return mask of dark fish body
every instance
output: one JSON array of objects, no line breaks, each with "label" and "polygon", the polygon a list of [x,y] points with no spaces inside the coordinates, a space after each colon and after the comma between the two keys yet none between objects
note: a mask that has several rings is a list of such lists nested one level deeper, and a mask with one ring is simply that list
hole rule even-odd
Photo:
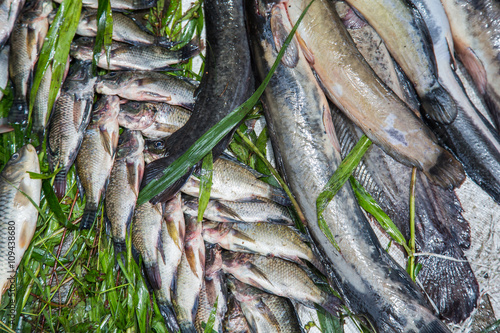
[{"label": "dark fish body", "polygon": [[157,140],[169,136],[185,124],[191,115],[189,110],[176,106],[165,103],[143,102],[130,101],[121,105],[118,119],[120,126],[133,130],[138,130],[146,137],[153,140]]},{"label": "dark fish body", "polygon": [[68,75],[62,86],[61,93],[55,104],[54,108],[48,128],[47,153],[50,169],[52,173],[59,168],[63,168],[56,176],[54,183],[54,189],[58,198],[62,198],[66,191],[66,176],[69,169],[75,160],[82,141],[84,132],[90,120],[94,94],[94,85],[97,78],[93,78],[90,72],[91,66],[91,62],[75,62],[70,66],[70,70]]},{"label": "dark fish body", "polygon": [[[158,0],[110,0],[110,5],[113,10],[137,10],[150,8],[155,6]],[[96,9],[98,8],[98,0],[83,0],[82,3],[83,7],[86,7]],[[53,0],[58,3],[62,3],[63,0]]]},{"label": "dark fish body", "polygon": [[52,2],[48,0],[41,0],[43,1],[34,2],[32,6],[28,6],[24,8],[12,31],[9,65],[9,72],[14,88],[14,98],[9,117],[12,122],[22,122],[26,121],[29,111],[28,104],[29,93],[35,65],[49,27],[48,16],[52,10]]},{"label": "dark fish body", "polygon": [[121,71],[119,72],[111,72],[101,77],[96,85],[96,92],[101,94],[110,95],[117,95],[125,99],[140,101],[164,102],[166,103],[192,109],[194,102],[193,94],[196,86],[181,78],[161,73],[145,71]]},{"label": "dark fish body", "polygon": [[[123,42],[135,45],[158,45],[168,47],[173,46],[173,43],[169,41],[166,37],[157,37],[145,31],[138,26],[134,19],[128,16],[118,12],[113,12],[112,16],[113,18],[113,32],[112,39],[116,41]],[[90,9],[83,9],[77,29],[76,34],[87,37],[95,37],[97,33],[97,11]]]},{"label": "dark fish body", "polygon": [[230,279],[228,284],[235,298],[239,303],[246,319],[253,332],[278,332],[283,333],[287,332],[294,333],[302,333],[301,325],[295,313],[294,307],[288,299],[263,292],[260,290],[240,282],[234,279]]},{"label": "dark fish body", "polygon": [[143,154],[144,140],[140,132],[127,130],[120,136],[114,163],[110,174],[109,181],[106,191],[106,196],[105,205],[106,215],[111,225],[111,232],[116,254],[126,250],[125,244],[127,235],[133,215],[139,191],[139,186],[142,178],[144,167],[144,159]]},{"label": "dark fish body", "polygon": [[184,216],[181,207],[181,202],[180,193],[164,204],[163,211],[164,223],[162,223],[162,230],[161,234],[162,248],[165,255],[165,261],[159,260],[158,263],[162,285],[160,289],[155,291],[156,299],[161,312],[165,320],[167,326],[171,332],[175,332],[179,331],[179,327],[172,303],[172,296],[171,291],[174,287],[174,283],[177,273],[177,269],[180,263],[184,251],[185,223]]},{"label": "dark fish body", "polygon": [[[187,61],[192,57],[199,53],[199,47],[194,44],[188,44],[178,50],[170,50],[161,46],[153,45],[132,45],[115,42],[111,46],[111,50],[109,58],[109,64],[104,49],[100,54],[97,66],[109,70],[123,70],[166,71],[172,69],[171,65]],[[87,37],[82,37],[72,42],[70,54],[71,56],[81,60],[92,60],[93,55],[94,39]]]},{"label": "dark fish body", "polygon": [[9,78],[9,61],[10,45],[7,45],[0,49],[0,100],[2,99],[4,94],[3,90],[5,90],[7,86]]},{"label": "dark fish body", "polygon": [[92,225],[96,216],[100,200],[104,195],[114,161],[117,146],[119,137],[119,128],[117,117],[119,110],[119,98],[115,96],[102,96],[95,104],[91,121],[84,133],[82,143],[76,159],[76,166],[79,179],[85,192],[86,200],[85,208],[80,226],[81,229],[89,229]]},{"label": "dark fish body", "polygon": [[3,22],[0,26],[0,49],[2,49],[7,42],[10,36],[17,18],[21,12],[25,4],[25,0],[3,0],[0,4],[0,22]]},{"label": "dark fish body", "polygon": [[[424,298],[403,268],[393,261],[381,246],[357,204],[351,189],[344,185],[323,212],[323,217],[335,240],[335,247],[320,228],[317,221],[316,200],[341,160],[339,144],[334,132],[328,104],[305,59],[300,53],[294,68],[279,65],[264,94],[264,104],[274,150],[283,172],[308,222],[308,229],[317,247],[318,257],[326,268],[329,281],[339,292],[344,302],[353,312],[365,316],[379,332],[450,332],[433,314]],[[255,7],[249,19],[256,65],[261,79],[266,75],[275,59],[277,52],[274,45],[268,17],[255,12]]]},{"label": "dark fish body", "polygon": [[1,199],[0,204],[0,301],[2,296],[13,282],[15,283],[15,274],[25,252],[28,248],[35,232],[38,215],[38,211],[28,198],[31,198],[36,205],[39,205],[41,193],[41,179],[31,179],[27,171],[36,173],[40,173],[40,168],[37,154],[34,147],[29,143],[11,157],[3,169],[0,175],[0,195]]},{"label": "dark fish body", "polygon": [[[163,148],[161,158],[147,165],[143,182],[143,186],[161,176],[163,170],[179,157],[205,133],[249,97],[253,89],[253,76],[251,68],[250,53],[245,26],[245,16],[242,0],[223,1],[219,0],[209,0],[204,3],[206,30],[207,52],[205,64],[205,71],[197,93],[197,102],[194,107],[193,114],[184,126],[168,138],[163,140]],[[167,199],[178,192],[189,176],[190,171],[171,187],[152,199],[153,203]],[[211,150],[215,160],[222,153],[228,144],[232,135],[230,133]]]},{"label": "dark fish body", "polygon": [[228,299],[228,306],[227,304],[228,309],[226,315],[224,319],[223,330],[224,333],[250,333],[251,331],[247,321],[240,306],[238,301],[231,292]]}]

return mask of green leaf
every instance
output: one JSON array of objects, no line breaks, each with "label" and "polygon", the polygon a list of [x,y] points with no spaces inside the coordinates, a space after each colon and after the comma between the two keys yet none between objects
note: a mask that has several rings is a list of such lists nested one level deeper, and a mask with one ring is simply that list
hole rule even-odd
[{"label": "green leaf", "polygon": [[342,333],[344,332],[343,327],[343,325],[339,318],[334,317],[334,316],[320,308],[318,308],[317,311],[318,318],[321,329],[322,332],[327,333]]},{"label": "green leaf", "polygon": [[202,168],[200,172],[199,200],[198,213],[197,221],[200,222],[203,220],[203,216],[209,201],[210,197],[212,183],[213,169],[213,157],[211,152],[207,154],[203,160]]},{"label": "green leaf", "polygon": [[275,61],[270,71],[262,83],[248,100],[231,112],[199,138],[184,154],[163,171],[163,175],[158,179],[153,180],[144,187],[139,194],[138,203],[139,206],[162,192],[182,176],[194,165],[197,163],[212,150],[215,145],[225,137],[245,116],[257,102],[267,86],[273,74],[280,62],[286,49],[294,35],[297,28],[305,14],[314,0],[312,0],[305,9],[288,36],[279,52]]},{"label": "green leaf", "polygon": [[109,67],[110,58],[110,54],[112,41],[113,27],[113,21],[111,8],[110,4],[110,0],[98,0],[98,6],[97,15],[98,21],[97,32],[93,52],[92,67],[92,71],[95,75],[98,62],[102,52],[103,46],[104,46],[107,62]]},{"label": "green leaf", "polygon": [[214,332],[213,327],[215,323],[215,318],[217,310],[218,302],[218,295],[213,306],[213,307],[210,312],[209,318],[204,328],[204,333],[210,333]]},{"label": "green leaf", "polygon": [[350,182],[359,204],[362,208],[373,216],[374,216],[380,225],[392,238],[396,242],[404,247],[408,251],[410,251],[406,243],[406,240],[403,235],[394,223],[382,209],[369,193],[365,190],[362,186],[355,178],[351,176],[350,178]]},{"label": "green leaf", "polygon": [[496,332],[500,327],[500,320],[498,320],[491,325],[481,331],[480,333],[485,333]]},{"label": "green leaf", "polygon": [[[55,194],[51,184],[49,180],[46,179],[42,181],[42,188],[45,195],[45,197],[49,206],[51,210],[54,214],[56,218],[62,225],[66,225],[67,220],[67,216],[64,213]],[[74,226],[70,224],[73,228]]]}]

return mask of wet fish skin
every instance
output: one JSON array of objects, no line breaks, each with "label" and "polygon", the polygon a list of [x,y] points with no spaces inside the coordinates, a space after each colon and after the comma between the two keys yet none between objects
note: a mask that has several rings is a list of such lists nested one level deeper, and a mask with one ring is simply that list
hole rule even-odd
[{"label": "wet fish skin", "polygon": [[185,124],[191,115],[190,111],[186,109],[165,103],[143,102],[130,101],[120,105],[120,112],[118,118],[120,126],[135,130],[140,130],[143,135],[149,139],[156,140],[169,136]]},{"label": "wet fish skin", "polygon": [[[411,329],[417,332],[450,332],[433,314],[424,298],[403,268],[399,266],[392,260],[381,246],[356,202],[351,189],[345,186],[339,191],[324,211],[323,216],[340,249],[340,253],[320,229],[317,223],[316,200],[341,160],[339,143],[333,131],[328,104],[305,58],[300,54],[295,67],[278,66],[265,91],[263,101],[274,150],[283,172],[307,220],[309,231],[316,245],[315,252],[326,268],[329,283],[338,290],[347,307],[353,312],[365,316],[380,332],[407,331]],[[269,22],[269,12],[261,9],[266,7],[260,1],[258,9],[252,6],[249,10],[249,21],[256,68],[261,79],[267,74],[277,55]]]},{"label": "wet fish skin", "polygon": [[39,205],[41,192],[41,179],[31,179],[27,171],[36,173],[40,173],[40,168],[37,154],[34,147],[29,143],[20,149],[17,153],[13,154],[0,175],[0,195],[2,199],[0,205],[0,299],[15,279],[15,273],[21,261],[24,254],[30,243],[36,228],[38,212],[29,199],[19,191],[22,191],[33,200],[36,205]]},{"label": "wet fish skin", "polygon": [[161,73],[145,71],[122,71],[118,72],[112,72],[100,77],[95,88],[97,93],[108,95],[118,95],[122,98],[139,101],[143,101],[164,102],[169,104],[181,106],[190,110],[193,108],[194,100],[193,94],[195,89],[194,85],[181,78]]},{"label": "wet fish skin", "polygon": [[145,272],[149,282],[154,290],[158,290],[162,288],[162,283],[159,266],[159,261],[165,261],[166,257],[162,247],[162,228],[163,220],[161,204],[153,205],[147,202],[136,207],[132,221],[132,243],[135,249],[140,253],[142,258]]},{"label": "wet fish skin", "polygon": [[[297,31],[309,50],[313,59],[312,65],[321,81],[329,98],[360,127],[371,140],[399,162],[409,166],[414,166],[421,170],[435,183],[447,188],[459,186],[466,178],[461,164],[447,151],[438,145],[436,138],[418,117],[377,77],[356,48],[344,26],[331,4],[325,0],[320,0],[312,3]],[[292,24],[295,22],[309,2],[304,0],[285,7]]]},{"label": "wet fish skin", "polygon": [[29,93],[35,65],[49,27],[48,16],[52,10],[52,1],[48,0],[41,0],[25,7],[22,12],[13,29],[10,41],[11,45],[9,61],[9,74],[13,83],[14,91],[14,98],[9,117],[11,122],[20,123],[25,122],[29,112],[28,103]]},{"label": "wet fish skin", "polygon": [[[157,45],[169,48],[176,44],[172,42],[165,37],[157,37],[145,31],[138,26],[135,20],[128,16],[118,12],[113,12],[113,34],[112,39],[116,41],[129,43],[135,45]],[[97,33],[97,11],[92,9],[82,9],[79,23],[76,32],[77,35],[88,37],[95,37]]]},{"label": "wet fish skin", "polygon": [[301,325],[295,313],[292,303],[288,299],[263,292],[258,289],[242,283],[235,279],[228,279],[228,285],[232,293],[241,306],[242,311],[247,321],[253,332],[287,332],[302,333]]},{"label": "wet fish skin", "polygon": [[100,200],[104,196],[113,165],[119,138],[119,127],[117,119],[119,108],[119,98],[116,96],[102,96],[94,105],[92,118],[90,123],[84,133],[82,143],[76,159],[76,167],[78,175],[86,196],[86,202],[80,225],[80,229],[89,229],[92,225],[96,216]]},{"label": "wet fish skin", "polygon": [[181,202],[180,193],[164,204],[163,213],[164,223],[162,223],[162,230],[161,235],[163,252],[165,253],[165,262],[158,260],[159,272],[162,281],[162,285],[160,289],[155,291],[156,299],[161,312],[164,318],[169,331],[174,332],[179,332],[179,328],[173,306],[171,292],[177,274],[177,270],[181,260],[184,251],[185,223],[184,216],[181,207]]},{"label": "wet fish skin", "polygon": [[125,130],[120,136],[115,158],[106,190],[105,209],[107,218],[111,225],[111,232],[114,244],[115,253],[119,253],[126,250],[125,244],[127,235],[134,212],[144,169],[144,159],[143,154],[144,140],[141,134],[137,131]]},{"label": "wet fish skin", "polygon": [[202,231],[202,223],[196,221],[196,217],[185,216],[186,229],[185,240],[185,249],[178,267],[177,274],[172,291],[173,295],[173,304],[181,332],[187,332],[192,333],[196,332],[195,325],[195,318],[199,302],[200,293],[204,282],[205,268],[205,247],[201,233]]},{"label": "wet fish skin", "polygon": [[25,4],[25,0],[5,0],[0,3],[0,22],[4,22],[0,28],[0,49],[2,49],[6,44],[10,36],[17,18],[21,12]]},{"label": "wet fish skin", "polygon": [[55,104],[49,124],[48,128],[47,151],[48,160],[51,172],[54,172],[57,168],[62,168],[55,178],[54,185],[54,189],[57,196],[60,200],[64,196],[66,189],[66,176],[78,153],[83,138],[83,134],[90,120],[91,113],[94,94],[94,85],[97,79],[92,77],[91,72],[91,63],[75,61],[71,66],[67,77],[62,86],[61,93]]},{"label": "wet fish skin", "polygon": [[[164,148],[161,154],[162,158],[148,164],[146,168],[142,187],[161,176],[163,170],[178,158],[206,132],[249,97],[253,91],[254,85],[249,46],[245,26],[245,18],[243,0],[224,1],[220,0],[209,0],[204,3],[206,31],[207,51],[205,70],[197,95],[197,102],[194,107],[193,114],[183,127],[162,142]],[[192,171],[190,170],[172,186],[153,198],[152,203],[167,199],[179,191],[187,180]],[[231,132],[211,150],[215,161],[224,150],[225,150],[232,136]]]},{"label": "wet fish skin", "polygon": [[[113,10],[137,10],[151,8],[155,6],[158,0],[110,0],[110,5]],[[82,3],[83,7],[86,7],[96,9],[98,8],[98,0],[83,0]],[[57,3],[62,3],[63,0],[53,0]]]},{"label": "wet fish skin", "polygon": [[[97,64],[98,67],[110,70],[122,70],[165,71],[172,70],[172,65],[187,61],[199,53],[201,48],[195,43],[190,43],[178,50],[170,50],[160,46],[154,45],[132,45],[116,42],[112,42],[109,59],[109,63],[104,50],[100,53],[99,60]],[[70,54],[71,56],[81,60],[92,60],[93,55],[94,39],[87,37],[81,37],[72,42]]]},{"label": "wet fish skin", "polygon": [[[232,158],[224,156],[214,162],[212,179],[211,198],[221,200],[237,202],[260,201],[271,200],[282,205],[290,205],[291,203],[285,192],[281,189],[268,184],[258,179],[263,175]],[[182,189],[183,193],[193,196],[199,196],[199,182],[195,177],[191,177]],[[146,150],[156,153],[152,143]]]},{"label": "wet fish skin", "polygon": [[4,94],[3,90],[5,90],[7,86],[9,78],[9,69],[8,71],[9,63],[9,59],[10,45],[7,45],[0,49],[0,90],[0,100],[2,99]]},{"label": "wet fish skin", "polygon": [[251,331],[247,321],[238,302],[231,292],[228,299],[228,309],[226,315],[224,319],[223,328],[223,333],[250,333]]},{"label": "wet fish skin", "polygon": [[[262,201],[254,202],[238,202],[210,200],[205,210],[204,215],[205,219],[217,222],[234,222],[257,223],[265,222],[288,225],[294,225],[294,221],[289,214],[287,208],[273,202],[262,199]],[[183,201],[183,209],[186,215],[197,215],[198,209],[198,198],[185,198]],[[198,180],[191,177],[181,191],[193,180],[198,184]]]}]

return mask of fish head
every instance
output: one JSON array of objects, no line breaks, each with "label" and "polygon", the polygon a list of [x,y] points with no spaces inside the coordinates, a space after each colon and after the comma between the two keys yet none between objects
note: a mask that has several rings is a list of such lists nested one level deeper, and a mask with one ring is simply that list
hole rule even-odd
[{"label": "fish head", "polygon": [[118,160],[133,155],[142,151],[144,147],[144,140],[141,133],[139,131],[129,130],[126,129],[120,136],[119,139],[117,152],[116,159]]},{"label": "fish head", "polygon": [[78,59],[83,60],[87,60],[92,59],[94,43],[94,38],[88,37],[81,37],[76,39],[71,43],[70,50],[70,55],[77,58]]},{"label": "fish head", "polygon": [[53,9],[52,1],[50,0],[43,0],[38,2],[39,14],[39,16],[43,18],[47,18],[51,13]]},{"label": "fish head", "polygon": [[163,157],[166,150],[166,138],[163,139],[157,140],[146,140],[145,146],[145,150],[149,152],[152,156],[156,156]]},{"label": "fish head", "polygon": [[91,68],[91,61],[76,60],[70,64],[68,75],[65,81],[65,90],[78,91],[84,91],[89,89],[85,89],[92,77]]},{"label": "fish head", "polygon": [[93,113],[93,117],[92,121],[101,125],[113,120],[117,118],[120,108],[120,100],[118,96],[112,95],[102,95],[94,105]]},{"label": "fish head", "polygon": [[125,83],[132,79],[133,74],[132,71],[123,71],[121,72],[110,72],[102,76],[100,76],[95,88],[98,93],[111,95],[116,93],[126,86]]},{"label": "fish head", "polygon": [[79,29],[82,28],[86,30],[94,30],[97,25],[97,11],[95,10],[88,9],[82,8],[79,24]]},{"label": "fish head", "polygon": [[28,145],[23,146],[20,150],[12,155],[2,172],[2,176],[8,180],[11,181],[25,175],[27,171],[36,172],[40,172],[38,156],[35,148],[30,144],[26,144]]},{"label": "fish head", "polygon": [[[203,225],[203,230],[202,232],[204,240],[210,243],[219,243],[231,230],[233,223],[221,223],[210,221],[206,221]],[[197,204],[196,207],[197,209]]]},{"label": "fish head", "polygon": [[146,103],[134,101],[130,101],[126,103],[120,105],[120,112],[118,118],[120,125],[127,128],[132,129],[138,130],[145,129],[152,125],[154,121],[154,112],[151,103]]}]

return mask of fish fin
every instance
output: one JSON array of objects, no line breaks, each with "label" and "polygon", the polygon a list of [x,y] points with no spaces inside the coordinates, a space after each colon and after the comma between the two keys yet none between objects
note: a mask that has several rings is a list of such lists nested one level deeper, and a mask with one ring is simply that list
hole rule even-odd
[{"label": "fish fin", "polygon": [[[276,50],[278,53],[283,46],[283,45],[290,32],[290,30],[285,24],[284,20],[289,20],[284,14],[282,8],[283,5],[275,5],[272,9],[271,14],[270,23]],[[299,52],[296,38],[294,37],[291,41],[286,50],[281,60],[284,66],[290,68],[294,68],[297,64],[299,60]]]},{"label": "fish fin", "polygon": [[209,255],[207,256],[205,266],[206,266],[205,273],[206,277],[210,277],[211,276],[222,269],[222,248],[218,245],[214,245],[208,252]]},{"label": "fish fin", "polygon": [[247,165],[239,161],[234,157],[225,153],[224,153],[219,156],[220,159],[224,159],[228,161],[230,161],[234,163],[248,171],[254,176],[257,178],[267,177],[269,176],[262,173],[261,173]]},{"label": "fish fin", "polygon": [[115,255],[117,258],[119,254],[122,253],[126,252],[126,242],[121,240],[114,240],[113,243],[114,245]]},{"label": "fish fin", "polygon": [[352,8],[348,8],[347,12],[343,18],[341,18],[342,21],[344,25],[347,29],[356,30],[362,28],[367,25],[366,21],[364,19],[357,15],[357,14]]},{"label": "fish fin", "polygon": [[161,228],[158,234],[157,242],[156,247],[157,251],[159,252],[164,264],[166,264],[166,256],[163,248],[162,235],[162,230]]},{"label": "fish fin", "polygon": [[197,264],[196,259],[195,253],[194,253],[192,248],[186,246],[185,251],[185,253],[186,259],[189,265],[192,272],[196,277],[200,278],[197,273],[196,264]]},{"label": "fish fin", "polygon": [[9,125],[4,124],[0,124],[0,134],[10,132],[14,130],[14,128]]},{"label": "fish fin", "polygon": [[[234,229],[231,229],[231,230],[233,237],[243,240],[246,242],[252,243],[256,243],[255,239],[254,239],[242,232]],[[243,248],[244,250],[244,247]]]},{"label": "fish fin", "polygon": [[219,201],[215,201],[215,204],[218,211],[227,215],[230,217],[229,222],[239,222],[243,221],[241,217],[235,211],[229,207],[225,205],[221,202]]},{"label": "fish fin", "polygon": [[193,323],[191,322],[183,322],[179,324],[180,328],[180,332],[185,333],[197,333],[197,331]]},{"label": "fish fin", "polygon": [[191,41],[180,49],[179,48],[181,62],[186,61],[200,53],[200,52],[203,47],[203,43],[198,39],[194,39]]},{"label": "fish fin", "polygon": [[321,307],[334,316],[338,318],[339,316],[338,314],[341,309],[341,303],[340,299],[335,296],[331,294],[326,294],[325,300],[321,305]]},{"label": "fish fin", "polygon": [[271,200],[272,200],[277,203],[284,206],[289,206],[292,204],[290,199],[284,190],[280,188],[274,187],[272,187],[271,192]]},{"label": "fish fin", "polygon": [[449,53],[450,57],[450,65],[454,72],[458,68],[454,52],[453,41],[448,39],[448,37],[445,37]]},{"label": "fish fin", "polygon": [[56,174],[54,181],[54,191],[56,195],[56,197],[60,200],[65,196],[66,190],[66,185],[67,179],[66,181],[67,176],[66,172],[63,168],[58,174]]},{"label": "fish fin", "polygon": [[179,332],[180,330],[172,304],[165,302],[157,302],[160,312],[164,319],[166,325],[169,332]]},{"label": "fish fin", "polygon": [[266,281],[270,284],[273,285],[273,284],[267,277],[264,272],[257,267],[257,266],[250,262],[246,265],[249,272],[250,272],[257,277],[259,277],[257,279],[249,278],[249,281],[252,281],[253,286],[260,288],[261,283],[259,283],[259,279],[262,279]]},{"label": "fish fin", "polygon": [[464,49],[464,51],[459,53],[460,58],[462,62],[473,79],[480,93],[483,95],[486,93],[487,85],[487,76],[485,68],[482,62],[476,55],[472,48],[468,47]]},{"label": "fish fin", "polygon": [[104,149],[110,156],[114,156],[113,140],[112,135],[113,137],[114,133],[109,133],[104,126],[100,126],[100,130],[99,131],[101,139],[102,144]]},{"label": "fish fin", "polygon": [[465,180],[465,175],[464,170],[462,165],[452,154],[447,151],[443,149],[436,162],[434,166],[427,170],[423,170],[423,171],[430,181],[435,184],[444,188],[452,189],[461,185]]},{"label": "fish fin", "polygon": [[435,121],[439,122],[443,124],[448,124],[452,122],[456,117],[458,110],[456,103],[449,93],[437,82],[434,88],[426,93],[421,99],[422,107],[424,110],[427,117]]},{"label": "fish fin", "polygon": [[126,163],[127,175],[127,179],[129,186],[133,190],[136,197],[138,196],[139,192],[140,183],[141,183],[144,171],[144,166],[140,167],[142,166],[137,167],[136,165],[136,161],[128,161],[128,159]]},{"label": "fish fin", "polygon": [[180,43],[179,41],[175,42],[166,37],[156,37],[155,40],[154,44],[164,47],[168,49],[169,49],[179,44]]},{"label": "fish fin", "polygon": [[301,48],[303,54],[308,62],[311,66],[314,65],[315,61],[313,52],[307,47],[306,43],[302,38],[298,32],[295,35]]},{"label": "fish fin", "polygon": [[145,270],[148,280],[150,283],[153,290],[157,290],[161,289],[162,283],[158,262],[154,262],[152,265],[144,266]]},{"label": "fish fin", "polygon": [[84,210],[80,224],[80,230],[89,229],[91,228],[96,218],[97,213],[97,209],[93,208],[87,208],[87,206]]},{"label": "fish fin", "polygon": [[[77,172],[75,172],[76,176],[75,178],[77,187],[78,188],[80,204],[83,204],[84,197],[85,193],[85,189],[84,189]],[[76,166],[75,164],[75,168],[76,170]]]},{"label": "fish fin", "polygon": [[418,333],[449,333],[450,331],[446,325],[440,321],[439,320],[435,320],[430,323],[426,325],[419,329]]},{"label": "fish fin", "polygon": [[323,117],[322,118],[326,133],[332,145],[336,151],[340,154],[341,154],[341,148],[340,144],[336,135],[335,128],[333,123],[331,111],[327,105],[324,105],[323,113]]},{"label": "fish fin", "polygon": [[259,302],[255,305],[255,307],[262,316],[262,317],[267,318],[268,322],[272,323],[271,327],[278,328],[282,327],[281,326],[278,320],[271,309],[264,303],[261,297],[258,298],[260,298]]}]

